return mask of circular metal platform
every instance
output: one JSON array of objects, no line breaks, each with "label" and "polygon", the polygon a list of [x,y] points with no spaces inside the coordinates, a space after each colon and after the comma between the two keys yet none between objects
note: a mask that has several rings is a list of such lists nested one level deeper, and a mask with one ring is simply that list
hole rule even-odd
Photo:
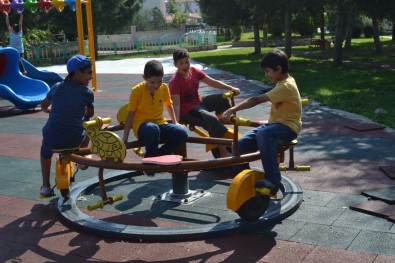
[{"label": "circular metal platform", "polygon": [[[278,222],[292,214],[298,208],[302,201],[303,195],[302,189],[295,181],[288,177],[282,176],[282,182],[285,188],[285,193],[283,198],[270,203],[269,207],[263,216],[256,221],[252,222],[248,222],[241,219],[206,224],[192,225],[185,227],[149,227],[121,224],[104,221],[92,217],[82,212],[77,205],[78,198],[83,195],[89,189],[98,185],[100,183],[96,177],[82,182],[72,187],[68,200],[60,197],[57,204],[61,219],[64,223],[72,228],[97,235],[116,239],[148,242],[192,240],[238,231]],[[105,182],[116,181],[126,177],[124,174],[113,173],[105,176]],[[232,210],[228,213],[234,213]]]}]

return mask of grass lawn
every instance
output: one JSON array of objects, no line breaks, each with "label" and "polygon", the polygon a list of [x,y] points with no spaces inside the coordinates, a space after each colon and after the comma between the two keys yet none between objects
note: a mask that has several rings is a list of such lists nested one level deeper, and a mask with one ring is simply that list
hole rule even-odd
[{"label": "grass lawn", "polygon": [[[302,97],[312,99],[333,108],[355,113],[365,116],[376,122],[395,128],[395,86],[395,43],[387,39],[382,39],[384,50],[383,54],[376,54],[373,43],[373,39],[355,39],[350,50],[343,50],[343,65],[339,67],[334,67],[332,62],[333,50],[323,51],[311,46],[293,47],[292,56],[290,60],[290,73],[296,80]],[[259,67],[260,58],[272,48],[263,48],[261,55],[253,54],[253,48],[238,48],[211,52],[194,52],[190,54],[192,58],[209,66],[224,70],[269,84],[265,79]],[[374,114],[377,107],[385,110],[387,114]]]}]

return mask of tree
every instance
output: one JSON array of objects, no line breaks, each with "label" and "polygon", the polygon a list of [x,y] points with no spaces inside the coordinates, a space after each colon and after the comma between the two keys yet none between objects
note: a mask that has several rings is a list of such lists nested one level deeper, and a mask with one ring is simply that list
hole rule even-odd
[{"label": "tree", "polygon": [[337,66],[341,65],[343,61],[342,51],[343,35],[344,35],[343,31],[344,25],[343,26],[344,20],[344,16],[343,18],[345,5],[344,1],[346,0],[337,0],[336,3],[336,28],[335,39],[334,50],[333,63],[336,67]]},{"label": "tree", "polygon": [[239,26],[248,23],[250,16],[248,12],[242,8],[236,0],[223,1],[221,0],[199,0],[198,2],[202,15],[203,19],[210,25],[228,27],[228,28],[234,25]]},{"label": "tree", "polygon": [[158,30],[164,28],[166,23],[165,19],[163,15],[163,14],[159,8],[156,7],[151,10],[152,22],[154,26],[155,29]]},{"label": "tree", "polygon": [[[94,30],[94,34],[101,34],[118,33],[123,32],[131,26],[133,17],[135,17],[142,6],[144,0],[120,0],[116,1],[98,0],[94,0],[92,3],[92,7]],[[24,14],[24,30],[28,33],[32,28],[46,30],[48,24],[50,27],[52,32],[64,32],[69,40],[74,40],[77,36],[76,13],[67,6],[59,13],[55,8],[51,8],[48,13],[40,11],[33,13],[25,9]],[[85,5],[82,5],[83,9],[83,14],[85,14]]]},{"label": "tree", "polygon": [[348,3],[349,7],[348,9],[349,13],[347,16],[347,22],[345,40],[345,48],[347,49],[351,48],[351,41],[353,34],[353,29],[356,13],[357,3],[354,1],[350,0]]},{"label": "tree", "polygon": [[95,31],[102,34],[119,33],[123,32],[125,29],[129,29],[131,25],[133,17],[135,17],[139,11],[142,7],[144,0],[122,0],[114,1],[100,0],[92,1],[92,6],[93,18],[95,27]]},{"label": "tree", "polygon": [[141,10],[137,15],[133,17],[132,22],[133,20],[133,25],[136,26],[138,31],[143,31],[150,30],[151,28],[152,23],[146,18],[151,15],[149,10]]},{"label": "tree", "polygon": [[186,24],[187,18],[186,14],[183,13],[180,8],[177,7],[177,9],[173,17],[173,19],[172,23],[175,28],[179,28],[181,24]]},{"label": "tree", "polygon": [[262,23],[262,17],[263,17],[260,12],[264,11],[260,9],[260,5],[261,3],[266,1],[252,0],[237,0],[236,2],[245,10],[249,17],[253,27],[254,37],[254,53],[257,54],[261,54],[261,45],[259,33],[260,26]]},{"label": "tree", "polygon": [[[326,20],[326,10],[327,0],[303,0],[304,4],[303,5],[299,4],[300,7],[296,13],[298,16],[302,15],[302,17],[307,15],[311,17],[313,23],[315,28],[320,28],[320,46],[321,50],[325,50],[325,42]],[[305,13],[305,15],[302,14]]]},{"label": "tree", "polygon": [[285,52],[289,58],[292,56],[292,40],[291,17],[292,13],[291,8],[291,4],[288,2],[287,1],[284,5],[284,22],[285,42],[284,44],[285,48]]},{"label": "tree", "polygon": [[380,40],[379,31],[379,25],[382,20],[386,18],[394,17],[395,13],[395,5],[393,0],[359,0],[358,3],[361,12],[369,16],[372,20],[373,37],[376,50],[376,53],[382,53],[382,45]]},{"label": "tree", "polygon": [[[261,44],[260,40],[259,31],[262,26],[264,27],[267,25],[270,15],[272,15],[277,5],[275,2],[266,0],[236,0],[236,1],[244,11],[245,13],[244,15],[249,17],[250,24],[253,26],[254,38],[254,54],[261,54]],[[244,22],[245,26],[248,23]]]},{"label": "tree", "polygon": [[177,5],[175,1],[176,0],[169,0],[166,5],[166,10],[168,14],[174,15],[176,13],[177,9]]}]

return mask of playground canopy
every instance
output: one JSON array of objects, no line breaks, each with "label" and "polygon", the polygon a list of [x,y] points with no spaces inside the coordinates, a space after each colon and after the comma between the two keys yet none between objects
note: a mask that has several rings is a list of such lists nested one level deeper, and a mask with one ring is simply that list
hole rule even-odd
[{"label": "playground canopy", "polygon": [[8,0],[0,0],[0,10],[1,12],[5,11],[9,13],[12,10],[18,13],[22,13],[26,9],[33,13],[37,12],[40,9],[45,12],[49,12],[50,9],[54,7],[57,11],[62,12],[65,6],[69,6],[72,11],[76,10],[78,0],[38,0],[40,1],[34,0],[14,0],[11,2]]}]

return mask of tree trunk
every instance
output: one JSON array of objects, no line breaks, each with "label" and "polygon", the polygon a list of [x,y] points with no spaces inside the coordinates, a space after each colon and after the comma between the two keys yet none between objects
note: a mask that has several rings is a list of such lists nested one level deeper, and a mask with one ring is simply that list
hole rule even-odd
[{"label": "tree trunk", "polygon": [[376,52],[377,53],[382,53],[382,45],[380,41],[379,30],[379,21],[377,17],[375,16],[373,17],[372,18],[373,36]]},{"label": "tree trunk", "polygon": [[354,9],[355,10],[354,2],[352,1],[350,1],[350,5],[348,18],[347,25],[345,41],[345,47],[346,49],[350,49],[351,47],[351,43],[353,31],[353,27],[355,15]]},{"label": "tree trunk", "polygon": [[339,0],[337,1],[336,12],[337,12],[336,19],[336,28],[335,39],[334,50],[333,63],[336,67],[337,66],[341,65],[343,61],[341,60],[343,59],[342,54],[343,32],[343,23],[344,17],[343,19],[344,11],[344,0]]},{"label": "tree trunk", "polygon": [[254,42],[255,52],[253,53],[257,54],[261,54],[261,45],[259,33],[259,24],[255,22],[254,23],[253,27],[254,35]]},{"label": "tree trunk", "polygon": [[325,10],[323,6],[322,9],[320,16],[320,39],[321,39],[320,43],[320,47],[322,51],[325,50]]},{"label": "tree trunk", "polygon": [[393,18],[392,29],[392,41],[395,41],[395,17]]},{"label": "tree trunk", "polygon": [[268,46],[268,27],[269,26],[265,25],[263,27],[263,46],[266,47]]},{"label": "tree trunk", "polygon": [[284,42],[285,48],[285,52],[289,59],[292,55],[292,40],[291,36],[292,31],[291,26],[291,11],[290,4],[287,2],[285,5],[285,10],[284,8],[285,14],[285,31],[284,29],[285,35],[285,44]]}]

